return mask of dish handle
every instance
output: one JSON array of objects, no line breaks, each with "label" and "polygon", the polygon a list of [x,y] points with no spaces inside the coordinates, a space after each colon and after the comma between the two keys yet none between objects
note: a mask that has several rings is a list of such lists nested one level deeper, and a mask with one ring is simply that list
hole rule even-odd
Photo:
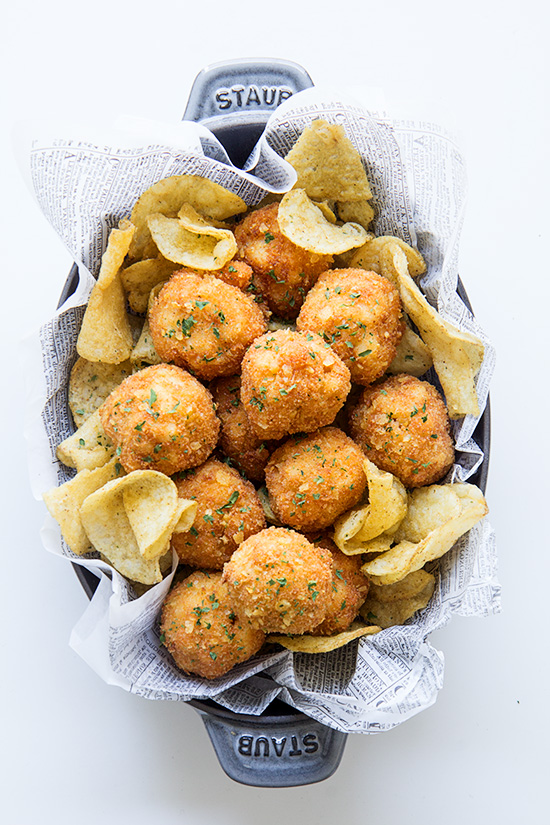
[{"label": "dish handle", "polygon": [[201,702],[190,701],[196,710],[200,713],[221,766],[230,778],[243,784],[260,787],[288,787],[306,785],[324,780],[335,772],[341,760],[347,738],[347,734],[325,726],[301,713],[291,715],[268,717],[233,714],[221,708],[201,708]]},{"label": "dish handle", "polygon": [[[214,133],[226,150],[232,162],[237,166],[243,165],[260,136],[270,115],[283,101],[299,91],[314,86],[311,77],[300,65],[286,60],[271,58],[231,60],[213,64],[203,69],[197,76],[192,86],[183,119],[201,123]],[[238,126],[238,135],[234,132]]]}]

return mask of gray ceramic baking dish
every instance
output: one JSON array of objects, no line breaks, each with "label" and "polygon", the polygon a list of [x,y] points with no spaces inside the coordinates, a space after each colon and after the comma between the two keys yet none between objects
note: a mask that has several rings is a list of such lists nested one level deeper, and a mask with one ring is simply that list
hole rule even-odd
[{"label": "gray ceramic baking dish", "polygon": [[[202,718],[222,768],[229,777],[240,783],[262,787],[287,787],[311,784],[326,779],[335,772],[342,758],[347,735],[324,725],[276,699],[260,716],[233,713],[212,701],[193,700],[188,703],[198,711]],[[193,84],[183,119],[202,123],[212,131],[225,148],[232,162],[242,167],[260,136],[270,115],[281,102],[295,93],[313,85],[311,78],[301,66],[286,60],[268,59],[236,60],[213,64],[200,72]],[[485,491],[488,473],[490,440],[490,410],[488,403],[473,435],[484,454],[484,461],[470,481]],[[91,599],[99,580],[88,570],[75,564],[75,571],[87,595]],[[78,285],[78,268],[73,264],[59,301],[59,307],[72,295]],[[457,292],[471,310],[463,284],[459,280]]]}]

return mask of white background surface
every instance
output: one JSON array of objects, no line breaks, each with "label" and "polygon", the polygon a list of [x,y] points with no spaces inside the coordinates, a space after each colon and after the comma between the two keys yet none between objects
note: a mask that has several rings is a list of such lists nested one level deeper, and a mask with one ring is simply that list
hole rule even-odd
[{"label": "white background surface", "polygon": [[[2,172],[2,465],[3,558],[1,575],[2,645],[0,806],[9,825],[87,823],[215,823],[269,825],[285,821],[401,824],[542,822],[547,812],[549,667],[548,644],[548,343],[548,115],[547,4],[533,0],[465,0],[453,6],[436,1],[331,4],[279,0],[277,4],[156,2],[32,3],[22,1],[4,16]],[[493,430],[488,498],[498,541],[504,612],[489,619],[456,619],[431,639],[446,657],[445,683],[435,706],[393,731],[375,737],[350,736],[338,773],[319,785],[283,790],[254,789],[233,783],[221,771],[200,720],[192,709],[177,703],[149,702],[103,684],[68,647],[69,632],[87,604],[70,566],[44,552],[38,535],[46,511],[29,490],[23,436],[24,379],[17,359],[20,341],[52,313],[72,261],[23,186],[10,149],[11,123],[30,116],[105,119],[121,112],[175,122],[181,117],[194,76],[207,64],[232,57],[279,56],[303,64],[317,85],[373,84],[396,96],[448,109],[447,122],[461,125],[460,141],[468,162],[470,192],[459,267],[478,317],[497,347],[498,365],[492,388]]]}]

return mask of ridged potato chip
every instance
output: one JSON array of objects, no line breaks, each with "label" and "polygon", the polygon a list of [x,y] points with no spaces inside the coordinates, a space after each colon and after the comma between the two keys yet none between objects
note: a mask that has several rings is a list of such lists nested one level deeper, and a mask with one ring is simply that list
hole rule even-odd
[{"label": "ridged potato chip", "polygon": [[163,579],[158,561],[167,551],[170,537],[184,514],[187,522],[191,510],[195,516],[197,502],[179,499],[175,483],[162,473],[151,470],[137,470],[119,479],[111,481],[85,498],[79,510],[83,526],[94,548],[123,575],[142,584],[153,584]]},{"label": "ridged potato chip", "polygon": [[129,251],[130,256],[134,261],[143,258],[151,240],[150,232],[147,223],[148,216],[155,213],[174,218],[184,203],[188,203],[203,217],[217,221],[222,221],[229,217],[242,213],[247,209],[246,203],[238,196],[211,180],[194,175],[177,175],[160,180],[142,194],[132,209],[131,220],[137,229]]},{"label": "ridged potato chip", "polygon": [[309,197],[317,200],[358,201],[372,198],[372,193],[360,155],[346,135],[343,126],[339,124],[331,124],[319,118],[304,130],[296,143],[285,158],[297,172],[296,188],[304,189]]},{"label": "ridged potato chip", "polygon": [[160,283],[165,283],[178,267],[173,261],[169,261],[162,257],[158,257],[139,261],[121,270],[121,280],[127,296],[130,308],[134,311],[142,314],[146,312],[150,293],[153,288]]},{"label": "ridged potato chip", "polygon": [[131,329],[126,310],[126,301],[120,275],[120,270],[134,234],[135,228],[128,220],[122,220],[118,229],[113,229],[110,234],[107,247],[103,255],[98,279],[91,292],[85,312],[77,342],[77,351],[80,356],[94,362],[104,362],[110,364],[120,364],[128,359],[133,345]]},{"label": "ridged potato chip", "polygon": [[354,622],[351,627],[347,630],[332,636],[316,636],[312,634],[296,635],[292,636],[276,635],[269,635],[266,641],[269,643],[276,643],[293,652],[314,653],[323,653],[332,651],[345,645],[354,639],[380,632],[381,627],[374,625],[365,625],[359,622]]},{"label": "ridged potato chip", "polygon": [[[412,527],[407,531],[401,531],[399,543],[374,559],[365,563],[361,570],[370,577],[372,582],[379,585],[392,584],[403,579],[410,573],[419,570],[428,562],[439,558],[451,549],[458,539],[486,515],[488,511],[487,505],[482,493],[475,485],[459,483],[448,485],[433,485],[416,489],[410,495],[411,499],[416,502],[417,511],[421,514],[419,519],[411,519]],[[417,527],[419,522],[428,528],[433,524],[438,524],[419,540],[411,541],[409,536],[418,537],[418,532],[412,528]],[[458,510],[443,503],[442,498],[448,499],[449,491],[457,497]],[[453,509],[453,514],[441,524],[440,508],[442,504],[447,511]]]},{"label": "ridged potato chip", "polygon": [[371,583],[368,596],[360,610],[360,615],[366,620],[374,621],[383,628],[402,624],[419,610],[425,607],[433,595],[435,584],[435,576],[423,570],[419,570],[409,574],[402,580],[393,584],[383,585],[376,585]]},{"label": "ridged potato chip", "polygon": [[43,499],[50,513],[56,520],[60,526],[63,537],[71,550],[78,556],[93,551],[93,547],[84,529],[79,513],[80,507],[86,497],[99,489],[108,482],[124,474],[124,470],[114,458],[101,467],[91,470],[83,469],[75,477],[56,488],[51,489],[43,495]]},{"label": "ridged potato chip", "polygon": [[79,472],[85,469],[91,470],[104,465],[112,458],[115,452],[115,447],[104,431],[97,409],[81,426],[77,431],[58,445],[56,453],[58,459],[67,466],[75,469]]},{"label": "ridged potato chip", "polygon": [[340,226],[326,219],[325,212],[319,206],[311,201],[304,189],[293,189],[284,196],[280,204],[277,218],[282,234],[297,246],[318,254],[339,254],[355,247],[363,245],[367,236],[366,230],[358,224],[347,223]]},{"label": "ridged potato chip", "polygon": [[71,371],[68,389],[68,399],[70,409],[77,427],[81,427],[84,422],[97,410],[113,389],[132,373],[132,364],[130,360],[117,364],[111,364],[92,362],[80,357],[76,362]]},{"label": "ridged potato chip", "polygon": [[208,225],[192,207],[186,204],[180,210],[176,219],[168,218],[159,213],[148,215],[147,224],[154,241],[162,255],[169,260],[195,269],[218,270],[235,257],[237,250],[237,244],[233,232]]},{"label": "ridged potato chip", "polygon": [[479,415],[480,411],[474,379],[482,364],[484,352],[484,346],[481,340],[473,335],[462,331],[441,317],[437,311],[429,304],[408,273],[406,256],[396,244],[389,247],[391,253],[401,299],[405,309],[417,328],[433,359],[433,365],[442,386],[450,419],[458,418],[468,414]]},{"label": "ridged potato chip", "polygon": [[405,516],[407,509],[407,493],[402,483],[390,473],[381,470],[366,458],[363,465],[367,477],[368,503],[355,508],[338,518],[334,526],[334,540],[339,549],[347,555],[354,555],[366,552],[366,543],[385,534],[391,534]]}]

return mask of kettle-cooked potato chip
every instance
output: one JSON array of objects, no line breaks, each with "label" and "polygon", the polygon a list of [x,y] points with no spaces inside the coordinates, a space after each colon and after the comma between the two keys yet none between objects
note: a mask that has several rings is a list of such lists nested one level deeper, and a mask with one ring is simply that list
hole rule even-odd
[{"label": "kettle-cooked potato chip", "polygon": [[63,484],[44,493],[43,498],[49,511],[59,524],[63,537],[70,548],[77,556],[93,551],[93,547],[84,529],[79,513],[80,506],[87,496],[99,489],[108,482],[124,474],[124,470],[114,457],[106,464],[101,467],[91,470],[83,469],[73,478]]},{"label": "kettle-cooked potato chip", "polygon": [[325,215],[326,207],[322,209],[316,204],[311,201],[303,189],[293,189],[284,196],[280,204],[277,218],[282,234],[297,246],[318,254],[339,254],[355,247],[363,245],[368,234],[359,224],[347,223],[340,226],[328,220]]},{"label": "kettle-cooked potato chip", "polygon": [[218,222],[247,210],[246,203],[238,196],[209,179],[193,175],[177,175],[160,180],[142,194],[132,209],[131,219],[136,228],[136,233],[129,251],[130,256],[134,261],[143,258],[151,237],[147,223],[148,216],[155,213],[174,218],[184,203],[189,203],[200,215]]},{"label": "kettle-cooked potato chip", "polygon": [[80,357],[76,362],[71,371],[68,390],[68,401],[76,426],[80,427],[101,405],[113,389],[132,373],[132,364],[129,360],[118,364],[111,364],[92,362]]},{"label": "kettle-cooked potato chip", "polygon": [[381,627],[374,625],[365,625],[360,622],[354,622],[351,627],[347,630],[331,636],[317,636],[313,634],[295,635],[271,635],[267,636],[267,642],[279,644],[292,652],[315,653],[325,653],[344,646],[354,639],[380,632]]},{"label": "kettle-cooked potato chip", "polygon": [[297,172],[297,181],[294,187],[304,189],[309,197],[317,200],[358,201],[372,198],[372,193],[360,155],[346,135],[343,126],[339,124],[331,124],[319,118],[304,130],[296,143],[285,158]]},{"label": "kettle-cooked potato chip", "polygon": [[102,426],[98,409],[87,418],[77,431],[58,445],[56,453],[58,459],[67,466],[75,469],[79,472],[85,469],[92,469],[103,466],[112,458],[115,452],[115,448],[112,442],[106,434]]},{"label": "kettle-cooked potato chip", "polygon": [[347,555],[355,555],[365,552],[366,543],[384,534],[391,534],[405,516],[407,508],[407,493],[402,483],[390,473],[382,471],[366,458],[363,464],[367,479],[368,503],[355,508],[338,518],[334,526],[334,540],[339,549]]},{"label": "kettle-cooked potato chip", "polygon": [[383,585],[371,584],[367,598],[360,610],[360,615],[366,620],[374,621],[383,628],[402,624],[419,610],[425,607],[433,595],[435,584],[435,576],[423,570],[419,570],[409,574],[402,580],[393,584]]},{"label": "kettle-cooked potato chip", "polygon": [[127,295],[129,306],[134,311],[142,314],[146,312],[150,293],[153,288],[160,283],[165,283],[178,267],[174,262],[160,256],[155,258],[139,261],[121,270],[121,280]]},{"label": "kettle-cooked potato chip", "polygon": [[119,479],[111,481],[85,499],[80,508],[80,516],[85,530],[94,548],[114,566],[122,575],[144,584],[154,584],[162,579],[159,560],[166,552],[170,538],[185,511],[196,513],[197,503],[178,498],[176,485],[168,476],[152,470],[137,470]]},{"label": "kettle-cooked potato chip", "polygon": [[120,270],[130,245],[135,228],[128,220],[122,220],[119,229],[113,229],[110,234],[107,247],[103,255],[98,279],[92,290],[84,316],[77,342],[77,353],[89,361],[119,364],[129,359],[133,344],[131,329],[126,310],[126,301],[120,275]]},{"label": "kettle-cooked potato chip", "polygon": [[441,317],[437,311],[429,304],[408,273],[407,262],[402,250],[395,244],[389,247],[403,305],[408,314],[417,327],[424,342],[430,351],[434,367],[442,386],[450,418],[458,418],[467,414],[479,415],[480,411],[474,379],[482,364],[484,352],[484,346],[481,340],[472,334],[462,331]]},{"label": "kettle-cooked potato chip", "polygon": [[393,261],[388,260],[387,246],[392,243],[397,244],[405,254],[408,266],[408,271],[413,277],[417,277],[426,272],[426,264],[418,251],[402,240],[393,236],[379,236],[369,240],[359,249],[355,253],[350,263],[350,267],[356,267],[382,274],[397,285],[397,280],[392,268]]},{"label": "kettle-cooked potato chip", "polygon": [[[409,536],[417,537],[417,531],[401,531],[400,542],[393,547],[362,566],[362,571],[370,577],[372,582],[379,585],[392,584],[405,578],[409,573],[419,570],[428,562],[441,557],[455,544],[458,539],[484,517],[488,511],[487,505],[482,493],[475,485],[459,483],[448,485],[432,485],[428,487],[418,488],[409,495],[416,499],[418,513],[421,518],[412,521],[413,525],[419,521],[426,524],[429,531],[419,541],[411,541]],[[439,522],[441,518],[439,509],[442,502],[440,495],[448,496],[449,491],[458,498],[458,511],[453,509],[454,514],[438,525],[429,529],[432,524]],[[434,489],[446,492],[434,494]]]},{"label": "kettle-cooked potato chip", "polygon": [[147,224],[160,253],[169,260],[195,269],[218,270],[235,257],[237,250],[237,244],[233,232],[209,225],[186,203],[180,210],[177,218],[168,218],[159,213],[148,215]]},{"label": "kettle-cooked potato chip", "polygon": [[335,203],[339,220],[343,222],[350,222],[357,223],[367,230],[374,217],[374,209],[368,200],[360,201],[343,201]]},{"label": "kettle-cooked potato chip", "polygon": [[420,377],[426,373],[433,363],[430,351],[420,337],[406,324],[404,333],[396,349],[396,355],[386,371],[391,374],[407,373],[416,377]]}]

